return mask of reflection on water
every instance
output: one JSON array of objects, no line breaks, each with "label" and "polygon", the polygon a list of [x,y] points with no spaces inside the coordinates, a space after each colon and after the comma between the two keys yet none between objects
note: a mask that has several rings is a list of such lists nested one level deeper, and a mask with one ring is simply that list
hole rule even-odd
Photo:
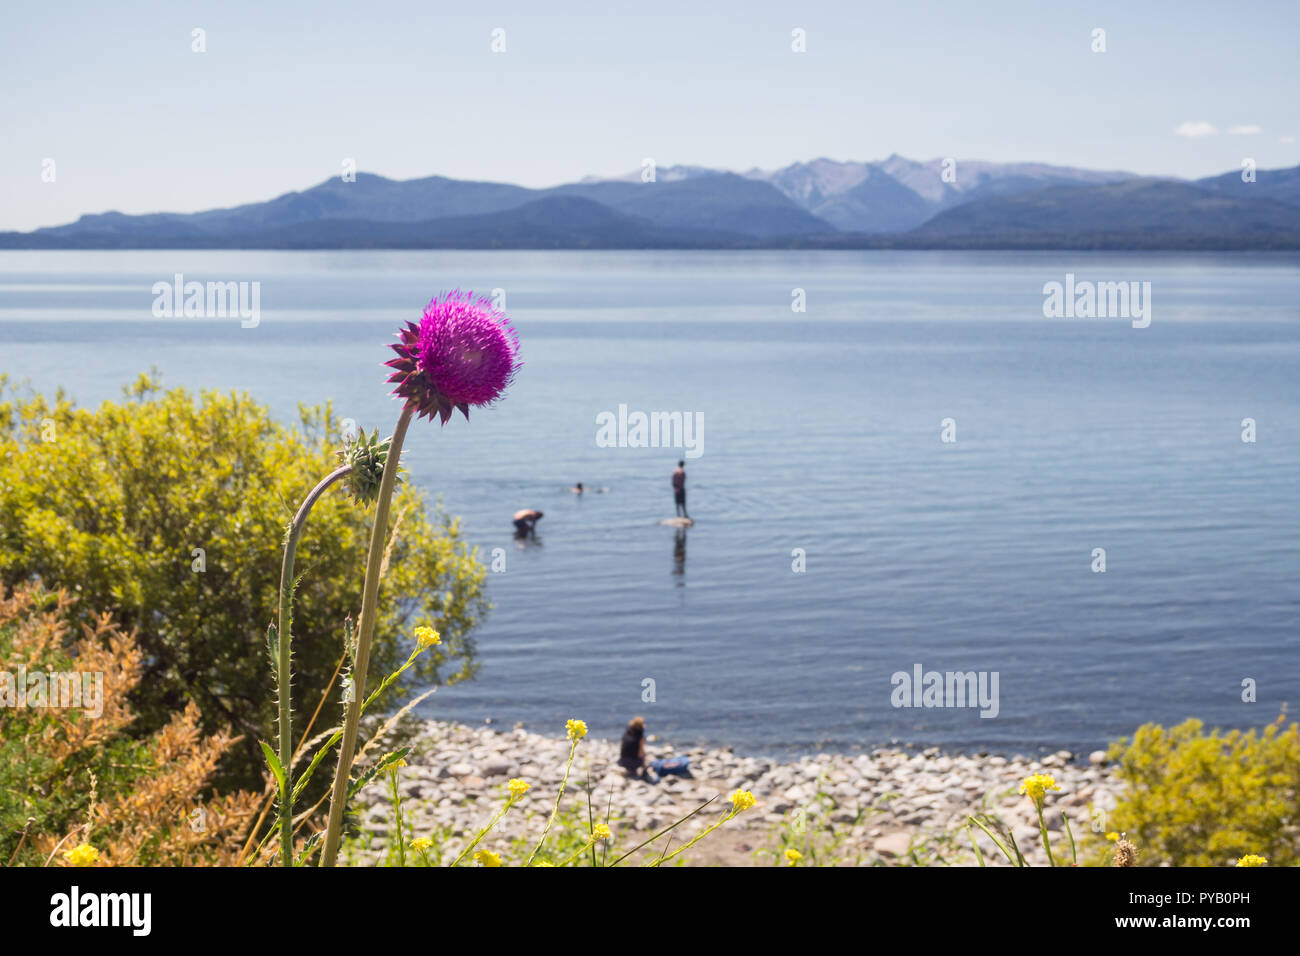
[{"label": "reflection on water", "polygon": [[684,586],[684,582],[686,554],[686,546],[687,532],[685,528],[677,528],[674,534],[673,563],[673,574],[679,577],[678,586]]}]

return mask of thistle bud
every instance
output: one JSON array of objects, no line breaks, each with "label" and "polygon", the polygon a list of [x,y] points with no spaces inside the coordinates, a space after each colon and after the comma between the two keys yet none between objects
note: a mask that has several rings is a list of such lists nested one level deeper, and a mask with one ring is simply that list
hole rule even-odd
[{"label": "thistle bud", "polygon": [[[349,465],[352,469],[344,480],[348,494],[359,504],[368,504],[377,498],[389,449],[390,439],[379,440],[377,428],[368,437],[362,432],[337,453],[341,464]],[[394,483],[401,483],[400,475]]]}]

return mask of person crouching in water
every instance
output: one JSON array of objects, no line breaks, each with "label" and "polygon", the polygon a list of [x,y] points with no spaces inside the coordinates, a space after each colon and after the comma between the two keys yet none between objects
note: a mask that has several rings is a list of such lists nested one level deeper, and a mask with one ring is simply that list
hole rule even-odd
[{"label": "person crouching in water", "polygon": [[542,511],[531,509],[523,509],[513,514],[513,521],[515,529],[515,537],[520,539],[535,535],[535,525],[544,515]]},{"label": "person crouching in water", "polygon": [[640,778],[649,780],[645,748],[645,727],[643,717],[637,716],[630,721],[622,737],[619,762],[629,777]]}]

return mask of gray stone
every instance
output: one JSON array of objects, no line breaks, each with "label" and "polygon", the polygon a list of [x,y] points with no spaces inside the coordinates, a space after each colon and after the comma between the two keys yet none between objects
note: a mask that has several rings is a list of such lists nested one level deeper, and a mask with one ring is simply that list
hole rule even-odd
[{"label": "gray stone", "polygon": [[911,842],[911,835],[906,832],[900,831],[877,838],[873,844],[874,851],[882,857],[897,858],[905,856],[908,852]]}]

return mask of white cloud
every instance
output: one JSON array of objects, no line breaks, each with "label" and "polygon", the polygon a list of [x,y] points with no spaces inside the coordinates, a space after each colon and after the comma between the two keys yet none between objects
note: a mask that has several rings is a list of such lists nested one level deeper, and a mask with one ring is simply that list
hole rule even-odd
[{"label": "white cloud", "polygon": [[1262,128],[1257,125],[1249,124],[1247,125],[1238,125],[1230,127],[1227,131],[1229,135],[1255,135],[1262,132]]},{"label": "white cloud", "polygon": [[1295,137],[1290,135],[1284,135],[1277,138],[1279,143],[1286,144],[1290,144],[1295,142]]},{"label": "white cloud", "polygon": [[1197,138],[1215,135],[1219,132],[1217,128],[1210,123],[1203,121],[1185,121],[1174,130],[1177,135],[1190,138]]}]

